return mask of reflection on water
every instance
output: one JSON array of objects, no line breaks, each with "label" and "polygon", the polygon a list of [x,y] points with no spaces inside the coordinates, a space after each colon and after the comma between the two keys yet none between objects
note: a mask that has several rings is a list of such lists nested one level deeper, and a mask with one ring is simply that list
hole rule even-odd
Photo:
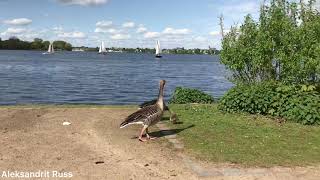
[{"label": "reflection on water", "polygon": [[219,97],[233,85],[225,79],[226,73],[223,65],[219,63],[218,56],[196,55],[165,55],[162,59],[158,60],[151,54],[110,53],[106,56],[100,55],[94,52],[59,52],[53,55],[43,55],[38,51],[0,51],[0,104],[27,104],[34,103],[59,104],[63,103],[68,104],[136,104],[156,97],[158,89],[158,83],[160,79],[167,79],[165,94],[167,100],[177,86],[197,88],[213,95]]}]

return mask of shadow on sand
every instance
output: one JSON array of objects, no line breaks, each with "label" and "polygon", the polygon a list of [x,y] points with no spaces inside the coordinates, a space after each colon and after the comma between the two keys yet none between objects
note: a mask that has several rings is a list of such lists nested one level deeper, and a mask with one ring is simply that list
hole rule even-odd
[{"label": "shadow on sand", "polygon": [[[150,136],[158,138],[167,136],[171,135],[175,135],[187,129],[193,128],[196,125],[189,125],[188,127],[176,129],[163,130],[151,132],[149,134]],[[139,136],[135,136],[130,139],[137,139],[138,137]]]},{"label": "shadow on sand", "polygon": [[179,133],[187,129],[193,128],[196,125],[191,125],[189,126],[184,128],[174,129],[165,130],[155,131],[148,134],[151,136],[156,137],[158,138],[167,136],[172,135],[178,134]]}]

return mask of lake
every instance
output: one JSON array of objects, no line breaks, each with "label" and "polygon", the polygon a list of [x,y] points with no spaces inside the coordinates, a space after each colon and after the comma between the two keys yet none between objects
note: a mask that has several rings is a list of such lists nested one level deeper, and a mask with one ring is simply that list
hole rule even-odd
[{"label": "lake", "polygon": [[58,52],[52,55],[44,55],[39,51],[20,51],[0,50],[0,105],[28,104],[103,104],[112,105],[135,104],[157,98],[159,80],[164,78],[167,82],[165,89],[166,100],[168,100],[176,87],[180,86],[200,89],[216,97],[220,97],[233,85],[226,78],[227,72],[223,65],[219,64],[219,56],[199,55],[164,55],[162,59],[156,59],[153,54],[114,53],[110,53],[106,55],[100,55],[94,52]]}]

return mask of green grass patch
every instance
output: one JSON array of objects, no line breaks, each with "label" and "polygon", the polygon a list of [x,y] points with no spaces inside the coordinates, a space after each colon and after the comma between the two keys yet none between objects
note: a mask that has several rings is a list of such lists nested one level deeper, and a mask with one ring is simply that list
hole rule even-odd
[{"label": "green grass patch", "polygon": [[275,121],[266,117],[236,113],[232,114],[222,112],[217,109],[217,105],[213,105],[171,105],[170,107],[178,116],[182,124],[170,125],[172,128],[183,129],[192,125],[194,127],[183,130],[178,134],[178,138],[184,142],[187,152],[192,154],[201,159],[207,160],[220,163],[235,163],[247,166],[255,166],[268,167],[277,165],[284,166],[303,166],[316,164],[320,162],[320,126],[307,126],[292,122],[288,122],[281,125]]}]

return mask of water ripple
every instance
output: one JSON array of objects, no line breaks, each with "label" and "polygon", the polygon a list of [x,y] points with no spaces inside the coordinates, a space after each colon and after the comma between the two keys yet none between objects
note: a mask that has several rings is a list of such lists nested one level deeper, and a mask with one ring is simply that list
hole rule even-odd
[{"label": "water ripple", "polygon": [[181,86],[200,89],[216,97],[222,96],[232,85],[226,78],[227,73],[223,65],[219,64],[219,57],[203,55],[198,56],[192,55],[166,55],[160,60],[155,59],[152,54],[110,53],[104,57],[93,52],[59,52],[53,55],[44,56],[38,51],[1,51],[0,53],[0,104],[4,105],[13,104],[90,104],[136,104],[156,97],[158,90],[158,83],[160,79],[167,79],[167,84],[165,94],[166,98],[168,99],[176,87]]}]

